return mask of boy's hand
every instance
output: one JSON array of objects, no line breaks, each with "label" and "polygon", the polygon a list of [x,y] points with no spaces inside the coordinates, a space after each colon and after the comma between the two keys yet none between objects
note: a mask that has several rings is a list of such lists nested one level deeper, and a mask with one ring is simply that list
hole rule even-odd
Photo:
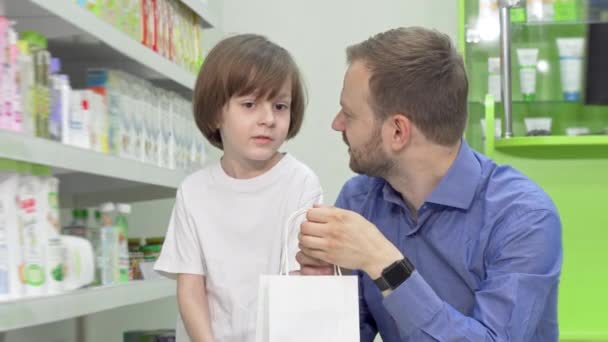
[{"label": "boy's hand", "polygon": [[308,256],[301,251],[297,253],[296,258],[301,267],[300,271],[295,272],[294,274],[305,275],[334,275],[334,267],[330,264],[315,258]]}]

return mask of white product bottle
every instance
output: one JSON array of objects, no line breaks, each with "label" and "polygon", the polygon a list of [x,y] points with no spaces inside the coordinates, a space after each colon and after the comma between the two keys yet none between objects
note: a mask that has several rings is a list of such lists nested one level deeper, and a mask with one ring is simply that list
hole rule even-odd
[{"label": "white product bottle", "polygon": [[71,103],[69,137],[69,143],[72,145],[87,149],[91,147],[90,138],[90,105],[88,97],[88,91],[84,90],[73,90],[71,94]]},{"label": "white product bottle", "polygon": [[18,235],[17,203],[15,199],[17,192],[19,181],[19,177],[16,173],[6,172],[0,172],[0,300],[17,298],[23,295],[23,285],[20,278],[20,268],[22,264],[21,245]]},{"label": "white product bottle", "polygon": [[494,102],[502,102],[502,94],[501,75],[500,71],[501,69],[500,62],[500,58],[496,57],[489,57],[488,60],[488,73],[489,71],[488,80],[488,93],[494,97]]},{"label": "white product bottle", "polygon": [[41,199],[45,202],[42,208],[42,219],[41,223],[45,226],[47,236],[46,257],[46,265],[45,265],[48,293],[53,294],[60,293],[64,291],[63,283],[65,274],[65,250],[60,237],[61,226],[59,216],[58,193],[59,182],[57,178],[51,177],[43,177],[40,179],[41,185]]},{"label": "white product bottle", "polygon": [[53,105],[53,110],[57,111],[54,118],[55,122],[51,124],[52,130],[56,130],[56,138],[65,144],[69,144],[70,124],[70,95],[72,91],[70,85],[68,75],[53,75],[51,81],[53,89],[52,90],[52,97],[55,102]]},{"label": "white product bottle", "polygon": [[118,256],[119,258],[118,235],[113,223],[113,214],[115,210],[115,207],[113,203],[105,203],[100,206],[101,218],[101,226],[99,230],[99,247],[97,253],[97,265],[100,285],[106,285],[115,283],[119,280]]},{"label": "white product bottle", "polygon": [[35,136],[34,99],[34,85],[35,81],[34,76],[34,64],[32,55],[30,53],[28,44],[24,41],[18,41],[19,50],[18,63],[19,82],[18,86],[19,94],[19,99],[21,106],[21,120],[22,132],[30,136]]},{"label": "white product bottle", "polygon": [[7,78],[5,83],[6,89],[5,111],[6,127],[9,130],[20,132],[22,131],[22,115],[17,78],[18,76],[18,65],[17,61],[18,55],[17,38],[17,34],[13,27],[15,23],[11,22],[8,28],[8,43],[7,47],[8,55],[8,62],[6,65],[6,73],[5,75]]},{"label": "white product bottle", "polygon": [[127,282],[129,279],[129,270],[130,266],[128,244],[128,222],[127,217],[131,211],[131,205],[120,203],[117,206],[117,213],[114,223],[118,235],[119,251],[119,282]]},{"label": "white product bottle", "polygon": [[93,248],[88,240],[73,236],[61,236],[61,242],[65,249],[65,270],[64,289],[67,291],[76,289],[92,283],[95,278],[95,261]]},{"label": "white product bottle", "polygon": [[41,295],[46,293],[46,282],[45,275],[47,234],[46,233],[46,226],[43,222],[43,208],[45,201],[41,197],[41,186],[39,178],[32,176],[22,176],[19,180],[18,197],[18,226],[21,228],[19,233],[22,238],[23,260],[24,264],[23,269],[23,278],[25,282],[25,295]]},{"label": "white product bottle", "polygon": [[175,129],[177,120],[177,114],[176,116],[177,106],[175,100],[171,100],[169,106],[169,111],[167,117],[167,133],[166,143],[167,153],[167,163],[166,167],[170,169],[176,169],[176,155],[177,153]]},{"label": "white product bottle", "polygon": [[0,16],[0,129],[8,129],[8,121],[7,108],[9,105],[10,98],[9,93],[9,84],[11,81],[7,76],[8,67],[9,63],[7,51],[8,51],[8,38],[9,22],[7,18],[3,16]]},{"label": "white product bottle", "polygon": [[65,261],[65,249],[62,243],[60,236],[50,238],[47,240],[46,255],[46,266],[47,292],[50,294],[57,294],[64,291],[64,285],[65,269],[64,265]]},{"label": "white product bottle", "polygon": [[90,139],[91,149],[103,153],[108,153],[108,121],[107,108],[101,95],[89,90],[87,93],[89,99],[90,109],[90,121],[91,119],[90,128],[91,126]]}]

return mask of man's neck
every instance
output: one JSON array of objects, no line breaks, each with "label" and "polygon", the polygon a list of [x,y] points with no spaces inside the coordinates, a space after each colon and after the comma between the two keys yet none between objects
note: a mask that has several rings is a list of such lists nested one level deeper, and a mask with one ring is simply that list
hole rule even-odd
[{"label": "man's neck", "polygon": [[404,160],[399,161],[397,166],[392,173],[385,178],[389,184],[400,194],[413,215],[417,218],[417,212],[427,198],[437,186],[454,162],[458,154],[461,145],[461,141],[457,145],[448,147],[436,145],[426,144],[417,149],[417,153]]}]

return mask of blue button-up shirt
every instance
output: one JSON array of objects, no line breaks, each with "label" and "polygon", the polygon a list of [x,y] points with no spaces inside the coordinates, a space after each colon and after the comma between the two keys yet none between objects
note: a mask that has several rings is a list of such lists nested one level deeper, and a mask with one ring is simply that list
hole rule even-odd
[{"label": "blue button-up shirt", "polygon": [[512,167],[496,165],[493,161],[474,151],[463,141],[455,162],[419,209],[415,219],[400,195],[383,179],[360,176],[354,177],[345,184],[336,202],[336,206],[358,212],[374,224],[416,266],[416,271],[400,286],[385,298],[367,274],[356,270],[359,277],[361,341],[372,341],[378,332],[385,342],[412,341],[558,341],[557,308],[557,291],[562,258],[561,226],[557,210],[548,196],[534,183]]}]

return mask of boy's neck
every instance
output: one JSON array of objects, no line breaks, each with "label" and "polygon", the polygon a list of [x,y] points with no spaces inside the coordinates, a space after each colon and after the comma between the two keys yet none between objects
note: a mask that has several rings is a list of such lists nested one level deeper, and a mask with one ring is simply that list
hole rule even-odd
[{"label": "boy's neck", "polygon": [[277,152],[272,158],[262,161],[257,161],[227,157],[225,153],[220,160],[221,167],[228,176],[237,179],[250,179],[262,175],[271,169],[283,158],[284,154]]}]

